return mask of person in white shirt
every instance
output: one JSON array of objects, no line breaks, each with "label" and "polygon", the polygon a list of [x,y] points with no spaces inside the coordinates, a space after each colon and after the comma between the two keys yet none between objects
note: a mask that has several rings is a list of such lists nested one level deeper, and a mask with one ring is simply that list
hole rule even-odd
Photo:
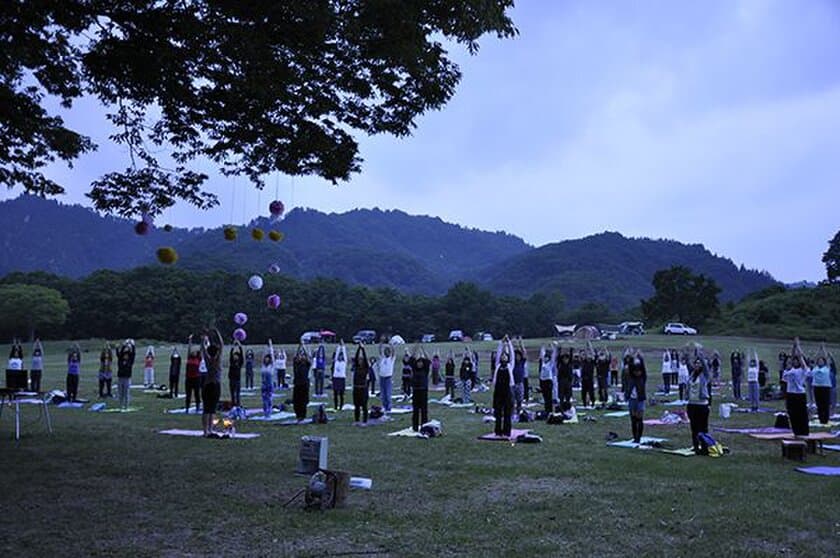
[{"label": "person in white shirt", "polygon": [[794,435],[801,436],[809,436],[809,419],[808,415],[805,383],[807,371],[805,367],[805,358],[797,338],[795,342],[793,354],[791,358],[791,368],[784,371],[782,378],[786,385],[786,394],[785,399],[786,407],[792,430]]},{"label": "person in white shirt", "polygon": [[753,348],[752,355],[749,361],[747,370],[748,398],[752,412],[757,412],[759,408],[759,362],[757,352]]},{"label": "person in white shirt", "polygon": [[344,397],[346,388],[347,356],[346,349],[342,339],[333,356],[333,360],[331,369],[332,373],[332,381],[334,404],[335,411],[340,411],[344,405]]},{"label": "person in white shirt", "polygon": [[277,379],[277,385],[278,389],[282,388],[287,390],[288,386],[286,379],[286,372],[287,368],[286,364],[287,360],[287,353],[281,346],[274,350],[274,367]]},{"label": "person in white shirt", "polygon": [[543,396],[544,408],[546,416],[553,412],[553,399],[555,376],[553,363],[556,357],[556,346],[549,353],[544,345],[540,348],[539,374],[540,390]]},{"label": "person in white shirt", "polygon": [[391,412],[391,408],[393,385],[393,376],[395,361],[395,351],[393,345],[388,345],[380,344],[379,349],[378,373],[380,385],[380,396],[384,412],[387,414]]},{"label": "person in white shirt", "polygon": [[663,352],[662,359],[661,372],[663,383],[664,388],[664,392],[666,395],[670,393],[670,385],[671,363],[671,352],[667,349]]}]

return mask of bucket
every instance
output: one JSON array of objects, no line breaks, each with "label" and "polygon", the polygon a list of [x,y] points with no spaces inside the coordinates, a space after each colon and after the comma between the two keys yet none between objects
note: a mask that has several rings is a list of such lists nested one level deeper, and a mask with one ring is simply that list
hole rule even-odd
[{"label": "bucket", "polygon": [[722,403],[724,404],[720,404],[719,410],[721,418],[726,419],[730,418],[731,412],[731,408],[730,404]]}]

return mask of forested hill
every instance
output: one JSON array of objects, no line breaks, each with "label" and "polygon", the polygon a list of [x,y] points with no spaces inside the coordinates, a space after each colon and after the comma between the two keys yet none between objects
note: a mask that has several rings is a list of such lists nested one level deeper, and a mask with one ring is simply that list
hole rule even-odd
[{"label": "forested hill", "polygon": [[391,288],[410,293],[441,294],[457,281],[474,281],[499,294],[528,295],[535,292],[560,291],[566,300],[566,308],[574,308],[586,302],[600,302],[617,311],[638,305],[639,299],[651,295],[651,279],[657,270],[680,264],[713,278],[722,289],[723,300],[735,300],[776,283],[769,275],[737,267],[730,260],[713,255],[701,245],[687,245],[672,241],[626,238],[617,233],[609,233],[532,248],[519,238],[502,232],[484,232],[446,223],[438,218],[409,215],[401,211],[356,210],[341,214],[325,214],[314,210],[294,209],[277,225],[262,217],[251,224],[267,230],[275,227],[286,235],[282,242],[251,240],[249,228],[241,227],[236,241],[225,241],[221,229],[173,229],[170,233],[156,227],[148,236],[135,235],[132,221],[100,215],[81,206],[69,206],[27,195],[0,203],[3,249],[0,253],[0,276],[13,271],[45,271],[77,279],[99,269],[122,270],[155,263],[155,248],[166,245],[175,247],[180,257],[178,266],[185,269],[242,273],[265,272],[270,264],[277,263],[284,275],[296,278],[329,277],[360,285]]},{"label": "forested hill", "polygon": [[276,228],[286,235],[282,242],[251,240],[248,227],[241,227],[236,242],[225,241],[221,229],[176,229],[168,233],[157,227],[147,236],[135,235],[131,221],[97,214],[89,209],[25,195],[0,203],[0,218],[3,250],[0,254],[0,276],[13,271],[45,271],[69,277],[81,277],[100,269],[122,270],[154,263],[156,248],[165,245],[176,247],[180,257],[178,266],[198,270],[220,270],[240,273],[263,272],[273,263],[277,263],[284,274],[297,278],[334,277],[353,283],[430,294],[443,292],[453,283],[481,267],[498,262],[531,249],[522,239],[505,233],[478,231],[443,222],[440,218],[409,215],[401,211],[356,210],[341,214],[325,214],[314,210],[294,209],[276,226],[263,217],[251,224],[265,229]]},{"label": "forested hill", "polygon": [[614,232],[606,232],[597,235],[545,245],[514,257],[497,265],[489,266],[482,275],[480,284],[495,292],[522,295],[527,295],[535,292],[560,291],[566,299],[566,307],[574,307],[586,302],[600,302],[615,310],[637,306],[641,298],[646,298],[653,293],[651,282],[655,272],[675,265],[682,265],[712,278],[722,290],[721,299],[725,301],[741,299],[748,294],[778,284],[769,274],[736,266],[731,260],[713,254],[700,244],[687,245],[675,241],[628,238]]}]

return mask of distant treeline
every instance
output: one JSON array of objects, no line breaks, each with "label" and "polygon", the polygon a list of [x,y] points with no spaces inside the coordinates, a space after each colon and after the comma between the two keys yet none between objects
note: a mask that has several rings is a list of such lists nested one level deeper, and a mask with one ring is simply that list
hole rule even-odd
[{"label": "distant treeline", "polygon": [[[233,334],[233,313],[244,312],[250,317],[246,327],[249,341],[262,342],[269,336],[280,342],[296,342],[304,331],[327,328],[347,340],[359,329],[373,329],[381,333],[400,334],[409,342],[428,332],[444,337],[451,329],[462,329],[468,336],[477,331],[506,332],[532,337],[551,335],[554,323],[571,315],[563,313],[564,299],[558,294],[536,294],[527,298],[497,296],[470,283],[457,283],[440,297],[404,294],[393,289],[376,289],[350,285],[335,279],[298,280],[278,275],[265,275],[263,288],[257,292],[248,288],[248,276],[223,272],[192,272],[177,268],[153,266],[123,272],[101,271],[77,280],[41,272],[10,274],[0,279],[0,284],[23,284],[44,286],[58,290],[70,305],[69,317],[63,325],[37,329],[36,333],[44,339],[122,338],[181,339],[214,322],[225,336]],[[3,323],[2,338],[28,335],[23,327]],[[595,312],[594,319],[604,318],[609,311],[599,304],[574,311],[576,315]],[[278,310],[269,309],[265,299],[275,292],[283,300]]]}]

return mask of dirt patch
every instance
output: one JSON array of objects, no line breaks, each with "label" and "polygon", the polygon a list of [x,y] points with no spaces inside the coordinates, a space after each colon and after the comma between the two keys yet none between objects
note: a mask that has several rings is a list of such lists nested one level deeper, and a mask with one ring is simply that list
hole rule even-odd
[{"label": "dirt patch", "polygon": [[576,479],[565,477],[543,477],[537,478],[521,477],[507,480],[495,480],[473,491],[472,496],[477,499],[487,503],[496,503],[518,499],[525,499],[531,501],[570,496],[581,493],[586,489],[586,484]]}]

